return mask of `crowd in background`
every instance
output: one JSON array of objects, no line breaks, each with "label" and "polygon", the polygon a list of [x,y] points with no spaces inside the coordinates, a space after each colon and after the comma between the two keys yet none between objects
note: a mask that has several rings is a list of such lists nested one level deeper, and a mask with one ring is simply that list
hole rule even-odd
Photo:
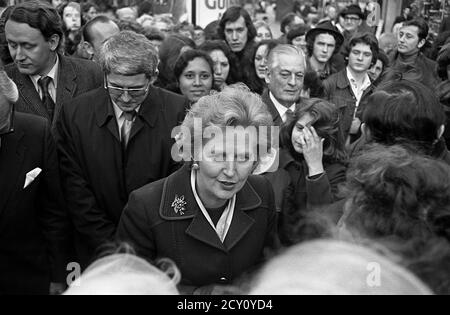
[{"label": "crowd in background", "polygon": [[[253,1],[229,8],[220,19],[203,28],[184,21],[175,21],[170,14],[154,15],[152,1],[143,1],[135,7],[114,8],[103,1],[51,1],[45,4],[34,0],[4,9],[0,21],[0,53],[3,66],[0,77],[0,104],[16,104],[0,112],[0,194],[0,294],[43,293],[61,293],[66,290],[65,275],[67,262],[77,261],[85,270],[109,241],[128,242],[132,247],[97,261],[67,293],[190,294],[450,294],[450,126],[450,33],[444,24],[436,38],[430,36],[429,24],[414,8],[406,8],[389,31],[367,19],[375,8],[374,1],[337,6],[333,1],[319,9],[313,1],[297,1],[276,32],[268,18],[257,18],[275,5],[261,0],[255,10]],[[182,167],[171,156],[173,141],[172,129],[180,125],[194,131],[194,117],[211,126],[280,126],[276,168],[263,164],[258,150],[259,167],[244,162],[225,166],[218,185],[212,178],[218,169],[192,155]],[[14,189],[12,173],[22,163],[21,138],[11,140],[22,128],[31,134],[28,145],[44,142],[35,155],[49,176],[38,183],[45,188],[33,188],[39,202],[32,200],[11,202],[6,192]],[[381,287],[367,285],[367,265],[377,261],[382,267]],[[14,112],[44,117],[45,124],[17,114],[13,127]],[[2,214],[2,208],[24,210],[18,214]],[[189,204],[199,204],[198,213],[189,208]]]}]

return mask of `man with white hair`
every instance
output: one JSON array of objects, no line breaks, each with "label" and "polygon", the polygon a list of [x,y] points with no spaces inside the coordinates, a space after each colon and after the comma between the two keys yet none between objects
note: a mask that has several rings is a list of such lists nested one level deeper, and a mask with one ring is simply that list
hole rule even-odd
[{"label": "man with white hair", "polygon": [[266,77],[266,82],[268,86],[268,90],[261,96],[267,106],[273,117],[274,125],[279,126],[288,119],[288,116],[294,112],[298,103],[300,100],[303,87],[305,71],[306,71],[306,61],[303,52],[298,50],[295,46],[289,45],[279,45],[270,52],[268,59],[268,71]]},{"label": "man with white hair", "polygon": [[45,118],[14,112],[14,104],[19,98],[18,88],[2,69],[0,73],[0,213],[0,294],[45,294],[62,292],[64,287],[61,283],[65,282],[65,269],[67,245],[67,218],[59,182],[59,174],[56,150],[49,124]]}]

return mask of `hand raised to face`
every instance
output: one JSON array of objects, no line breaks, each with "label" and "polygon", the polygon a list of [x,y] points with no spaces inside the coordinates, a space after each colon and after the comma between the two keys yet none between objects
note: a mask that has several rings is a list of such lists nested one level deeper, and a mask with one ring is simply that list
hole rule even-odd
[{"label": "hand raised to face", "polygon": [[323,149],[324,139],[320,138],[317,133],[314,127],[305,127],[303,131],[303,137],[300,137],[301,144],[303,149],[303,155],[308,166],[309,170],[309,176],[313,176],[324,173],[323,161]]}]

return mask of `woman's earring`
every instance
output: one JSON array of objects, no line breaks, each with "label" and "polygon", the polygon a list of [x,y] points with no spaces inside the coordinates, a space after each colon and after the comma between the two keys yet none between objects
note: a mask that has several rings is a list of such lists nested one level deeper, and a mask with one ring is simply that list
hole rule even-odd
[{"label": "woman's earring", "polygon": [[192,168],[196,171],[200,169],[198,168],[200,168],[198,163],[196,162],[194,162],[192,166]]}]

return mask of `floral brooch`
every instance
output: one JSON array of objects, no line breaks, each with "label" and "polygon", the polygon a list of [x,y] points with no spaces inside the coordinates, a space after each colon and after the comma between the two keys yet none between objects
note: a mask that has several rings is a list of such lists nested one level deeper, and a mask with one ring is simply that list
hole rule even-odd
[{"label": "floral brooch", "polygon": [[175,197],[175,199],[172,204],[171,207],[174,208],[175,213],[181,215],[182,217],[185,213],[186,209],[185,207],[187,204],[184,196],[179,197],[177,194]]}]

